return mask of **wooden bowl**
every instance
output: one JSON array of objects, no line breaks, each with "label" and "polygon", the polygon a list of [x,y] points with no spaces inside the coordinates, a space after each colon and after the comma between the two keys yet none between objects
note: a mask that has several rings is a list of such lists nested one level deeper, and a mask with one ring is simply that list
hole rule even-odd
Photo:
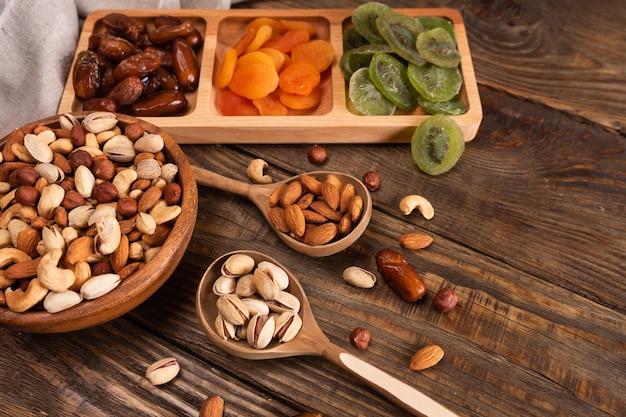
[{"label": "wooden bowl", "polygon": [[[0,306],[0,326],[16,331],[36,333],[57,333],[73,331],[103,324],[128,312],[143,302],[167,281],[182,258],[190,241],[196,221],[198,200],[196,183],[191,171],[190,165],[184,153],[171,136],[161,129],[147,122],[117,113],[118,125],[123,126],[132,122],[139,122],[146,132],[162,135],[165,145],[164,152],[168,161],[175,163],[179,169],[177,182],[182,186],[181,212],[175,221],[171,233],[155,256],[136,272],[121,281],[118,287],[107,294],[92,300],[84,300],[74,307],[55,313],[49,313],[44,310],[31,310],[21,313],[14,312],[5,307]],[[59,126],[57,115],[24,125],[21,129],[25,132],[29,132],[39,124],[55,128]],[[76,112],[74,115],[80,120],[88,113]],[[0,147],[4,147],[9,135],[0,141]]]}]

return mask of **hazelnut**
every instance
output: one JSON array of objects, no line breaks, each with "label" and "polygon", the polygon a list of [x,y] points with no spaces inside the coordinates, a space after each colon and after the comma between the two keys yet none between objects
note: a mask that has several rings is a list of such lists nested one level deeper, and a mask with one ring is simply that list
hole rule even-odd
[{"label": "hazelnut", "polygon": [[308,160],[313,164],[322,164],[326,161],[327,155],[326,149],[316,144],[309,149],[307,156]]},{"label": "hazelnut", "polygon": [[75,190],[71,189],[65,192],[66,193],[61,203],[62,207],[69,211],[79,206],[83,205],[85,201],[83,196]]},{"label": "hazelnut", "polygon": [[35,206],[39,198],[39,194],[37,190],[33,186],[27,185],[22,185],[15,189],[15,200],[19,203],[25,206]]},{"label": "hazelnut", "polygon": [[451,289],[446,287],[441,289],[436,295],[433,300],[434,308],[441,312],[447,312],[453,309],[456,305],[458,301],[458,297],[456,293]]},{"label": "hazelnut", "polygon": [[380,179],[377,173],[377,172],[372,170],[365,173],[362,178],[362,181],[367,188],[371,191],[374,191],[378,189],[380,185]]},{"label": "hazelnut", "polygon": [[168,205],[172,205],[177,204],[180,200],[182,193],[181,186],[177,183],[171,183],[166,185],[163,189],[163,197]]},{"label": "hazelnut", "polygon": [[73,171],[80,166],[83,165],[90,169],[91,169],[93,161],[91,154],[84,150],[79,149],[71,152],[68,157],[68,160]]},{"label": "hazelnut", "polygon": [[84,145],[86,140],[85,135],[85,133],[81,125],[76,125],[71,128],[70,133],[70,139],[74,147],[79,147]]},{"label": "hazelnut", "polygon": [[116,186],[109,181],[103,181],[95,186],[93,190],[92,195],[99,203],[108,203],[113,201],[117,199],[118,195],[118,191]]},{"label": "hazelnut", "polygon": [[74,178],[72,177],[67,177],[58,184],[67,192],[71,190],[75,190],[75,185]]},{"label": "hazelnut", "polygon": [[34,167],[30,166],[24,166],[15,170],[10,174],[9,178],[9,182],[12,188],[14,188],[20,185],[29,185],[31,186],[35,184],[39,177],[39,176]]},{"label": "hazelnut", "polygon": [[143,136],[145,132],[144,131],[143,127],[138,123],[129,123],[124,129],[124,133],[130,140],[134,141],[139,138]]},{"label": "hazelnut", "polygon": [[134,198],[126,197],[124,198],[120,198],[117,203],[117,208],[116,206],[117,213],[124,217],[131,217],[137,213],[137,202]]},{"label": "hazelnut", "polygon": [[359,350],[363,350],[367,349],[371,336],[370,332],[368,329],[361,327],[356,327],[350,334],[350,343]]},{"label": "hazelnut", "polygon": [[93,159],[93,165],[92,170],[95,177],[102,180],[109,181],[113,179],[116,173],[116,168],[113,162],[104,155],[100,155]]}]

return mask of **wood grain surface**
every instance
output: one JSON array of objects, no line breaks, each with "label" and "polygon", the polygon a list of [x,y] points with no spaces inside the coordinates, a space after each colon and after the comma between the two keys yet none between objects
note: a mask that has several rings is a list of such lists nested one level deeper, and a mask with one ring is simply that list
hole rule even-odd
[{"label": "wood grain surface", "polygon": [[[246,198],[199,186],[199,210],[195,231],[185,256],[168,282],[143,304],[123,317],[98,327],[60,335],[25,334],[0,329],[0,415],[197,416],[204,398],[217,394],[225,400],[225,416],[294,416],[306,410],[328,416],[403,416],[407,414],[346,373],[319,357],[305,357],[252,361],[231,357],[214,347],[204,335],[195,313],[195,291],[206,267],[223,253],[241,249],[262,251],[287,266],[299,277],[320,327],[331,341],[435,398],[461,416],[626,416],[626,298],[626,221],[626,165],[625,112],[626,42],[622,29],[626,8],[618,1],[422,1],[418,6],[459,8],[466,22],[484,114],[480,129],[454,170],[440,177],[429,177],[416,170],[407,144],[328,144],[325,170],[339,170],[358,177],[372,168],[380,174],[381,188],[373,193],[374,213],[365,235],[346,251],[323,259],[311,258],[288,249],[270,229],[258,209]],[[310,145],[183,145],[190,162],[244,182],[250,159],[265,158],[276,181],[315,168],[305,157]],[[424,299],[414,303],[403,302],[381,278],[369,291],[348,286],[341,278],[342,269],[355,264],[376,272],[374,256],[382,247],[400,250],[422,275],[429,291]],[[354,8],[360,1],[257,0],[239,4],[246,8]],[[143,377],[147,365],[168,355],[178,358],[182,369],[177,379],[155,388]],[[446,351],[442,362],[420,373],[407,368],[412,354],[427,344],[438,344]],[[396,206],[406,194],[422,194],[436,207],[434,219],[427,221],[416,212],[404,217]],[[397,240],[401,233],[419,231],[435,237],[432,246],[416,252],[400,249]],[[460,295],[456,309],[442,315],[431,306],[435,292],[448,285]],[[369,327],[373,337],[367,350],[357,351],[349,345],[348,334],[356,326]],[[394,7],[415,7],[414,1],[388,1]]]}]

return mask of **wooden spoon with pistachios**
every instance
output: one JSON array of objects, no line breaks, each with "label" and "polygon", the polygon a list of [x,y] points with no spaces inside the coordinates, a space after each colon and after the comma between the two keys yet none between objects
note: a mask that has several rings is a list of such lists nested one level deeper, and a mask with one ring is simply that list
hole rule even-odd
[{"label": "wooden spoon with pistachios", "polygon": [[276,189],[284,184],[288,184],[299,180],[301,176],[295,176],[282,181],[269,184],[251,184],[228,178],[208,170],[192,165],[192,171],[198,184],[234,193],[246,197],[256,205],[276,233],[288,246],[297,251],[312,257],[322,257],[335,254],[347,248],[358,240],[368,226],[372,212],[372,199],[369,191],[361,181],[354,177],[343,173],[324,171],[320,171],[305,173],[310,177],[315,177],[321,181],[331,175],[337,178],[343,184],[352,184],[357,195],[361,197],[362,203],[360,218],[352,228],[350,232],[337,239],[333,240],[328,243],[317,245],[312,245],[305,243],[278,229],[270,218],[270,197]]},{"label": "wooden spoon with pistachios", "polygon": [[[291,272],[276,260],[260,252],[242,250],[224,254],[213,262],[206,270],[200,282],[196,298],[196,311],[200,322],[206,334],[213,344],[233,356],[252,360],[269,359],[307,355],[320,356],[328,360],[354,375],[391,401],[414,415],[445,417],[452,417],[457,415],[423,393],[383,371],[347,352],[340,347],[331,343],[319,327],[314,317],[303,288]],[[217,333],[216,324],[218,317],[217,300],[219,296],[213,290],[213,284],[222,274],[222,265],[234,254],[244,254],[252,257],[257,265],[262,261],[270,262],[285,270],[289,279],[289,286],[285,289],[300,301],[299,315],[302,320],[302,327],[294,338],[283,343],[274,340],[263,349],[255,349],[245,340],[226,339]]]}]

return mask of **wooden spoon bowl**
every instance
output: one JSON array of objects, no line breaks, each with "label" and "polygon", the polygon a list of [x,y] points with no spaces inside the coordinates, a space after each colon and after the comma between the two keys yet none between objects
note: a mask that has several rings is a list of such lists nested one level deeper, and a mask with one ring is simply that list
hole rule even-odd
[{"label": "wooden spoon bowl", "polygon": [[[206,270],[200,282],[196,297],[196,311],[200,322],[207,336],[213,344],[229,354],[245,359],[256,360],[308,355],[323,357],[356,376],[394,403],[415,415],[421,415],[443,417],[453,417],[455,414],[423,393],[383,371],[371,365],[331,343],[317,324],[303,288],[293,274],[276,260],[260,252],[240,250],[224,254],[215,260]],[[283,343],[274,341],[265,349],[256,349],[250,346],[246,340],[226,340],[216,333],[215,326],[217,311],[216,302],[218,297],[213,291],[213,284],[221,275],[221,266],[233,254],[244,254],[252,257],[257,265],[260,261],[269,261],[285,270],[289,278],[289,285],[286,290],[299,299],[301,305],[299,313],[303,323],[300,332],[290,341]]]},{"label": "wooden spoon bowl", "polygon": [[353,176],[337,172],[325,171],[308,172],[307,174],[318,178],[324,178],[330,174],[335,175],[344,184],[352,184],[356,192],[363,200],[363,211],[360,219],[351,232],[339,239],[326,244],[313,246],[302,242],[279,230],[271,223],[269,216],[269,198],[272,192],[282,184],[298,180],[300,176],[295,176],[282,181],[270,184],[250,184],[228,178],[208,170],[191,165],[197,184],[231,192],[249,198],[259,209],[272,228],[285,244],[298,252],[314,257],[322,257],[335,254],[347,248],[357,241],[367,228],[372,214],[372,200],[370,192],[362,182]]}]

